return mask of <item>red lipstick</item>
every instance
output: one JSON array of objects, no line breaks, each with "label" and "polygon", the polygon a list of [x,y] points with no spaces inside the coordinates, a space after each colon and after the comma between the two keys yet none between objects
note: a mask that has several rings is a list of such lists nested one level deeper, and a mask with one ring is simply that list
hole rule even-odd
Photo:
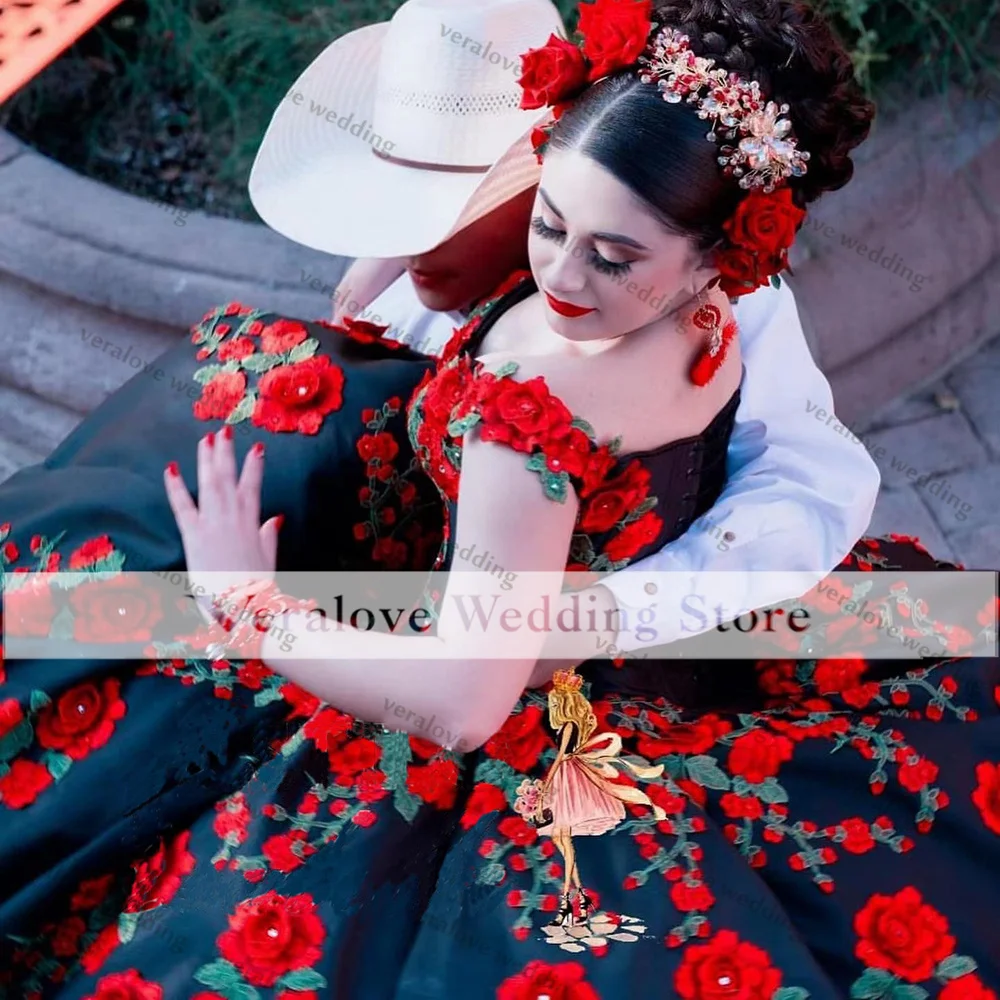
[{"label": "red lipstick", "polygon": [[578,318],[595,311],[593,307],[581,307],[555,298],[547,292],[545,292],[546,299],[550,307],[559,315],[569,318]]},{"label": "red lipstick", "polygon": [[430,271],[421,271],[411,269],[409,273],[414,283],[421,287],[432,289],[441,285],[448,281],[451,276],[446,273]]}]

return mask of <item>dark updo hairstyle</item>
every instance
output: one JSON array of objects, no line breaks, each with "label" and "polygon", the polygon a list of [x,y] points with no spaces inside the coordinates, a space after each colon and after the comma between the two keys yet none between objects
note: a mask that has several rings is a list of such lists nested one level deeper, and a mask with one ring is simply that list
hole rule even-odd
[{"label": "dark updo hairstyle", "polygon": [[[681,0],[659,4],[651,19],[661,27],[674,27],[688,36],[695,55],[712,57],[718,65],[748,81],[758,80],[764,98],[789,105],[788,117],[799,149],[810,153],[805,176],[788,180],[796,204],[803,208],[825,191],[843,187],[854,173],[850,152],[867,137],[875,110],[854,77],[851,59],[827,22],[804,0]],[[656,85],[640,83],[635,71],[618,72],[588,88],[567,108],[551,133],[547,150],[579,150],[614,175],[652,208],[670,230],[692,238],[700,251],[710,250],[723,240],[723,226],[746,193],[718,164],[719,147],[705,138],[712,123],[699,118],[693,105],[666,103]]]}]

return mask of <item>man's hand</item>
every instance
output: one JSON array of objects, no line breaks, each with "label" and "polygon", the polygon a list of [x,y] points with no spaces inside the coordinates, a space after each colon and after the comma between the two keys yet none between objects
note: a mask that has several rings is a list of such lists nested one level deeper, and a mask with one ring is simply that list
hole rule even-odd
[{"label": "man's hand", "polygon": [[333,307],[332,322],[341,323],[345,317],[354,318],[405,271],[405,258],[361,258],[354,261],[345,273],[333,295]]}]

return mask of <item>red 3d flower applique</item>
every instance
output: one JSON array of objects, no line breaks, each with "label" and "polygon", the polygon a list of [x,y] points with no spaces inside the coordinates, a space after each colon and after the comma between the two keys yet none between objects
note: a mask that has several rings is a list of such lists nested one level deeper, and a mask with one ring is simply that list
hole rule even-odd
[{"label": "red 3d flower applique", "polygon": [[311,435],[318,433],[325,416],[341,408],[344,373],[325,356],[314,356],[297,363],[274,368],[261,377],[258,388],[260,394],[251,418],[254,425],[275,432],[298,432]]}]

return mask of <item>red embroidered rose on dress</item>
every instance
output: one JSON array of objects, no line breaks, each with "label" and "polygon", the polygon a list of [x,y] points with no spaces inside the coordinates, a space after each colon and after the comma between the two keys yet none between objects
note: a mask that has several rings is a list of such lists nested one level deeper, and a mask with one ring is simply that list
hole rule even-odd
[{"label": "red embroidered rose on dress", "polygon": [[509,715],[500,730],[490,738],[484,746],[485,755],[505,762],[518,772],[525,773],[537,764],[539,757],[543,750],[552,745],[552,740],[545,724],[545,718],[542,709],[533,705],[528,705],[520,713]]},{"label": "red embroidered rose on dress", "polygon": [[247,388],[247,377],[241,372],[219,373],[205,384],[201,398],[193,404],[193,414],[198,419],[207,421],[215,419],[225,420],[232,414],[243,399]]},{"label": "red embroidered rose on dress", "polygon": [[585,982],[585,967],[575,962],[566,962],[553,965],[537,960],[528,963],[523,970],[501,983],[497,990],[497,1000],[536,1000],[547,995],[554,1000],[602,1000],[593,986]]},{"label": "red embroidered rose on dress", "polygon": [[284,354],[305,341],[308,335],[308,331],[302,323],[282,318],[264,326],[260,333],[260,347],[263,352],[274,354]]},{"label": "red embroidered rose on dress", "polygon": [[864,908],[855,915],[854,927],[860,938],[855,950],[856,956],[869,967],[888,970],[911,984],[930,978],[939,962],[950,955],[954,949],[955,939],[950,935],[947,919],[924,901],[917,889],[908,886],[892,896],[877,894],[872,896]]},{"label": "red embroidered rose on dress", "polygon": [[110,974],[101,978],[95,988],[95,992],[88,995],[84,1000],[163,1000],[163,989],[159,984],[143,979],[135,968],[123,972]]},{"label": "red embroidered rose on dress", "polygon": [[137,913],[155,908],[169,903],[179,890],[184,876],[190,873],[195,868],[195,857],[188,849],[191,836],[190,831],[184,831],[167,843],[161,840],[161,846],[152,856],[133,864],[135,877],[129,897],[124,908],[125,913]]},{"label": "red embroidered rose on dress", "polygon": [[152,629],[163,617],[159,592],[152,587],[146,588],[136,574],[125,574],[120,576],[83,583],[73,589],[68,602],[74,613],[73,638],[80,642],[105,643],[145,642],[152,640]]},{"label": "red embroidered rose on dress", "polygon": [[568,437],[573,416],[562,402],[550,393],[543,377],[539,376],[522,383],[507,379],[497,379],[481,405],[481,436],[484,441],[503,442],[516,451],[531,453],[535,448]]},{"label": "red embroidered rose on dress", "polygon": [[254,425],[275,432],[295,431],[311,435],[318,433],[325,416],[342,407],[343,371],[325,356],[318,356],[290,365],[282,365],[266,373],[261,379],[258,387],[260,395],[251,418]]},{"label": "red embroidered rose on dress", "polygon": [[272,987],[287,973],[309,967],[321,957],[321,948],[326,932],[318,916],[313,898],[305,893],[289,897],[271,891],[261,896],[240,903],[229,919],[229,929],[219,936],[217,943],[223,957],[236,967],[248,983],[255,986]]},{"label": "red embroidered rose on dress", "polygon": [[984,824],[993,832],[1000,835],[1000,765],[988,762],[981,762],[976,768],[977,786],[972,794],[972,800],[981,814]]},{"label": "red embroidered rose on dress", "polygon": [[53,778],[49,770],[42,765],[28,760],[19,759],[10,764],[10,770],[0,780],[0,799],[6,807],[13,809],[21,809],[33,803],[41,792],[52,784]]},{"label": "red embroidered rose on dress", "polygon": [[583,531],[591,533],[601,533],[611,529],[638,505],[648,495],[651,473],[637,460],[633,460],[623,472],[590,495],[582,506],[578,526]]},{"label": "red embroidered rose on dress", "polygon": [[60,751],[74,760],[82,760],[93,750],[105,745],[113,734],[116,722],[123,718],[126,713],[125,703],[119,696],[120,682],[112,677],[99,682],[87,682],[71,688],[40,711],[36,725],[37,738],[42,747]]},{"label": "red embroidered rose on dress", "polygon": [[748,942],[742,941],[734,931],[721,930],[705,944],[689,945],[685,950],[682,962],[674,975],[674,987],[682,1000],[713,1000],[729,995],[745,1000],[769,1000],[781,984],[782,973],[772,965],[768,952]]}]

